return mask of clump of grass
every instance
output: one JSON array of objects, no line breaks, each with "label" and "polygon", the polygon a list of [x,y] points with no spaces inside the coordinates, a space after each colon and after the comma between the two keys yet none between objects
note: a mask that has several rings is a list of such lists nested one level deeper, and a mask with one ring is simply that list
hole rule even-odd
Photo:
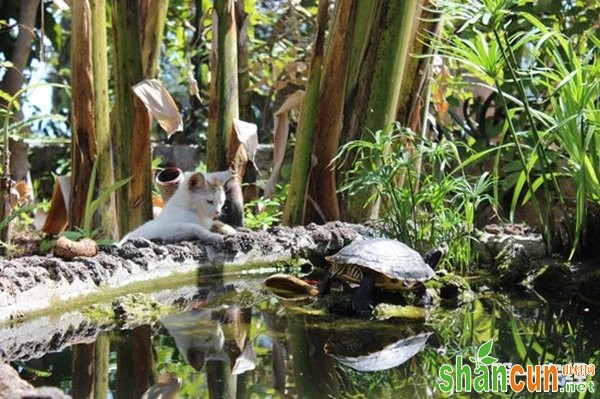
[{"label": "clump of grass", "polygon": [[[449,268],[465,271],[472,260],[471,243],[477,209],[492,201],[492,197],[488,193],[491,183],[489,175],[485,173],[474,179],[468,178],[463,169],[459,151],[455,143],[443,139],[439,142],[428,142],[421,140],[413,133],[396,124],[393,128],[375,132],[373,141],[360,140],[349,142],[341,148],[336,160],[339,164],[350,156],[354,157],[353,167],[345,174],[345,182],[340,190],[351,196],[361,191],[375,190],[369,201],[381,200],[384,229],[388,235],[395,237],[423,252],[445,241],[449,247],[447,262]],[[426,166],[421,172],[415,165],[422,162]],[[415,149],[407,152],[408,146]]]},{"label": "clump of grass", "polygon": [[[598,62],[600,42],[594,35],[593,28],[581,26],[580,32],[565,34],[572,26],[562,24],[559,17],[555,23],[548,23],[553,17],[550,11],[538,10],[535,17],[532,13],[535,6],[514,0],[475,0],[467,4],[453,0],[438,0],[436,4],[444,18],[446,35],[434,43],[437,52],[465,75],[471,76],[474,83],[494,91],[505,117],[495,154],[493,173],[494,195],[498,202],[506,193],[511,196],[509,216],[511,222],[518,207],[531,202],[539,226],[543,232],[549,252],[557,249],[557,222],[552,207],[557,207],[569,226],[570,256],[575,254],[585,233],[586,217],[589,202],[600,203],[598,170],[600,151],[596,138],[599,126],[600,67]],[[509,165],[513,165],[518,164],[517,176],[506,192],[500,192],[500,183],[508,174]],[[569,201],[566,186],[577,186],[574,210],[567,205]],[[561,3],[557,9],[573,14],[567,3]],[[569,185],[560,184],[565,178],[572,181]]]}]

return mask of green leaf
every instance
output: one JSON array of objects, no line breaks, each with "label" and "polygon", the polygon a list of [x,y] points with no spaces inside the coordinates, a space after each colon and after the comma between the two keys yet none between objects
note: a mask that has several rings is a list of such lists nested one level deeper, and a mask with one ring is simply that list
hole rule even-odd
[{"label": "green leaf", "polygon": [[494,357],[490,356],[487,356],[480,359],[479,359],[481,363],[486,365],[490,365],[497,362],[498,359]]},{"label": "green leaf", "polygon": [[89,209],[92,215],[93,215],[100,206],[103,203],[107,200],[112,193],[127,184],[131,179],[131,177],[129,177],[116,182],[108,187],[99,194],[98,198],[91,202]]},{"label": "green leaf", "polygon": [[487,357],[490,353],[492,349],[493,343],[493,339],[490,339],[490,340],[480,346],[477,353],[477,357],[480,359]]}]

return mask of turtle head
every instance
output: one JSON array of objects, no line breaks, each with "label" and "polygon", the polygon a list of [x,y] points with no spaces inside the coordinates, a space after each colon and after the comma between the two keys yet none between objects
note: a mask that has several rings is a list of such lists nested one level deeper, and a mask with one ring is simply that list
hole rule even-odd
[{"label": "turtle head", "polygon": [[430,249],[423,255],[423,259],[430,267],[434,269],[439,263],[442,258],[446,255],[448,251],[448,244],[444,242],[437,247]]}]

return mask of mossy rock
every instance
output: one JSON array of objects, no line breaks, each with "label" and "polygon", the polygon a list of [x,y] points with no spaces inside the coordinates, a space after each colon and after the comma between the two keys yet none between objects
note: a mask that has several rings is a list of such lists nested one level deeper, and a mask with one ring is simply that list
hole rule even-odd
[{"label": "mossy rock", "polygon": [[474,299],[474,294],[468,282],[464,277],[448,272],[445,270],[441,270],[436,273],[436,277],[426,282],[425,284],[434,303],[444,302],[446,304],[452,304],[459,305],[465,303],[472,302]]},{"label": "mossy rock", "polygon": [[516,243],[512,243],[512,244],[505,246],[497,255],[494,260],[495,268],[496,273],[501,285],[513,288],[517,286],[527,275],[533,268],[528,251],[523,245]]},{"label": "mossy rock", "polygon": [[580,296],[583,300],[587,302],[595,305],[600,307],[600,269],[595,271],[583,274],[578,280],[578,292]]},{"label": "mossy rock", "polygon": [[550,263],[543,266],[534,274],[528,280],[528,285],[544,298],[550,302],[555,302],[560,301],[572,295],[576,286],[574,279],[573,273],[568,265],[564,263],[556,262],[558,263]]},{"label": "mossy rock", "polygon": [[161,316],[170,312],[171,308],[163,305],[156,301],[149,295],[141,293],[132,293],[115,298],[111,303],[99,303],[88,306],[82,309],[82,313],[94,323],[99,325],[106,324],[115,324],[122,328],[154,322]]}]

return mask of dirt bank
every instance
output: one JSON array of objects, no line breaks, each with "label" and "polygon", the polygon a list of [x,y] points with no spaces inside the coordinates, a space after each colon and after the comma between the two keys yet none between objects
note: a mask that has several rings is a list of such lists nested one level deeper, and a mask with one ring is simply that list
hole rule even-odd
[{"label": "dirt bank", "polygon": [[104,246],[96,256],[88,258],[81,257],[68,261],[52,256],[32,256],[9,260],[0,260],[0,322],[18,319],[25,314],[51,308],[69,301],[145,281],[161,280],[171,276],[199,271],[200,274],[226,274],[252,267],[266,267],[278,262],[286,262],[299,258],[321,257],[333,253],[360,236],[372,236],[375,232],[368,227],[337,222],[324,225],[310,225],[306,227],[276,227],[266,231],[248,231],[227,237],[223,243],[211,244],[200,242],[163,243],[138,240],[128,242],[121,246]]}]

